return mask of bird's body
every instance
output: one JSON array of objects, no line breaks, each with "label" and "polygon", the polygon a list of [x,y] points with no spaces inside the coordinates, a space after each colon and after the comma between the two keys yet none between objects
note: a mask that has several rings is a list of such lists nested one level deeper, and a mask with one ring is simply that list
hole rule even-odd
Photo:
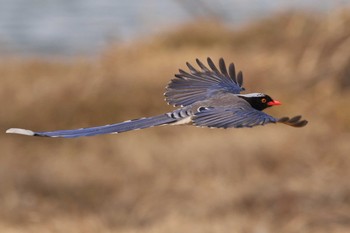
[{"label": "bird's body", "polygon": [[8,133],[13,133],[31,136],[62,137],[69,138],[102,134],[113,134],[120,133],[132,130],[141,129],[162,125],[177,125],[190,124],[201,127],[222,128],[235,128],[250,127],[272,123],[282,123],[296,127],[301,127],[306,125],[308,121],[302,120],[300,115],[292,118],[285,117],[277,119],[261,111],[265,108],[280,104],[280,102],[273,100],[270,96],[260,93],[241,94],[240,92],[244,90],[243,85],[243,76],[241,71],[236,75],[234,64],[231,63],[228,70],[223,59],[219,59],[219,70],[214,64],[210,58],[207,58],[209,69],[201,62],[197,59],[197,63],[202,70],[198,70],[188,63],[187,64],[190,74],[180,69],[179,72],[166,88],[165,96],[167,102],[179,108],[171,112],[157,116],[132,120],[110,125],[70,130],[63,130],[47,132],[34,132],[30,130],[12,128],[6,131]]}]

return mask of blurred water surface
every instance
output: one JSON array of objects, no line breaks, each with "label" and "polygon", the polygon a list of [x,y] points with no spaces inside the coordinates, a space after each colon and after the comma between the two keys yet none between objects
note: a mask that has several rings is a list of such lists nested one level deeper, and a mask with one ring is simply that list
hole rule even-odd
[{"label": "blurred water surface", "polygon": [[122,0],[118,1],[106,0],[73,0],[69,1],[55,0],[0,0],[0,54],[13,53],[23,55],[72,55],[91,54],[98,51],[111,41],[115,42],[124,41],[147,35],[156,33],[168,27],[174,26],[198,17],[215,17],[229,24],[239,24],[280,11],[296,8],[307,10],[327,11],[333,8],[345,5],[347,1],[338,1],[318,0],[316,5],[314,0],[293,1],[255,0],[248,1],[238,0],[219,0],[215,1],[203,0],[199,1],[183,0],[147,0],[143,1],[133,0]]}]

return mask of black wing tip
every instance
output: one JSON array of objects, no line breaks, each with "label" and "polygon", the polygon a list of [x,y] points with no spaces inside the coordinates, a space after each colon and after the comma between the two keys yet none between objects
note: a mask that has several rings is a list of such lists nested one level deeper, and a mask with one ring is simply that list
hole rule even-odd
[{"label": "black wing tip", "polygon": [[[207,58],[207,62],[210,63],[214,63],[212,58],[208,56]],[[219,63],[225,63],[225,59],[222,57],[219,58]]]},{"label": "black wing tip", "polygon": [[186,66],[188,67],[192,74],[193,73],[198,73],[198,70],[193,67],[189,62],[186,62]]},{"label": "black wing tip", "polygon": [[300,115],[290,118],[288,117],[283,117],[277,120],[278,123],[282,123],[290,126],[299,128],[302,127],[306,126],[308,123],[308,121],[306,120],[301,120],[302,118],[302,116]]},{"label": "black wing tip", "polygon": [[[219,58],[219,63],[218,63],[220,71],[217,68],[211,57],[207,57],[207,62],[209,66],[212,70],[213,71],[217,73],[220,73],[230,78],[242,88],[242,91],[246,89],[242,87],[243,85],[243,74],[241,70],[236,73],[235,65],[232,61],[229,65],[227,70],[227,67],[224,58],[222,57]],[[199,58],[194,59],[201,69],[205,71],[209,71],[209,70],[203,63]],[[189,71],[194,71],[199,72],[188,62],[186,62],[187,67],[191,70]],[[183,71],[178,70],[182,73]]]},{"label": "black wing tip", "polygon": [[207,57],[207,62],[210,63],[214,63],[212,59],[209,57]]},{"label": "black wing tip", "polygon": [[197,58],[196,57],[196,61],[198,65],[202,70],[202,71],[206,72],[210,72],[210,70]]},{"label": "black wing tip", "polygon": [[219,67],[221,71],[221,73],[230,78],[237,84],[238,84],[240,88],[241,86],[241,90],[244,91],[245,89],[243,86],[243,72],[241,71],[236,72],[235,64],[233,62],[229,64],[228,71],[224,60],[222,57],[219,60]]}]

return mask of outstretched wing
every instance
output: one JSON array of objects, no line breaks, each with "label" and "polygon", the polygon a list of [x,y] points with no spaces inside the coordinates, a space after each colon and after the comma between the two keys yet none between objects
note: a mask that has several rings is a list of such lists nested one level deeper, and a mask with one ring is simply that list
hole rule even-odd
[{"label": "outstretched wing", "polygon": [[256,110],[249,106],[244,104],[240,104],[240,106],[235,106],[230,108],[224,107],[213,107],[205,108],[201,111],[197,112],[193,118],[193,124],[197,126],[202,126],[218,128],[232,128],[253,127],[258,125],[262,125],[270,123],[283,123],[295,127],[302,127],[309,123],[305,120],[301,120],[301,116],[297,116],[292,118],[285,117],[277,119],[261,111]]},{"label": "outstretched wing", "polygon": [[230,64],[228,70],[222,57],[219,61],[219,70],[208,56],[207,61],[210,69],[203,64],[200,60],[196,59],[196,61],[201,70],[195,69],[192,65],[187,62],[186,64],[190,70],[190,74],[180,69],[179,74],[175,74],[176,78],[172,79],[168,86],[166,88],[165,96],[168,103],[175,106],[187,106],[198,101],[204,100],[218,93],[227,92],[238,94],[242,91],[244,91],[243,84],[243,76],[240,70],[236,75],[235,67],[233,63]]},{"label": "outstretched wing", "polygon": [[214,107],[216,108],[208,108],[195,114],[193,119],[194,125],[198,126],[202,126],[218,128],[234,128],[251,127],[259,125],[263,125],[269,123],[276,123],[277,119],[263,112],[253,109],[248,110],[244,109],[230,109],[223,107],[218,107],[220,108]]}]

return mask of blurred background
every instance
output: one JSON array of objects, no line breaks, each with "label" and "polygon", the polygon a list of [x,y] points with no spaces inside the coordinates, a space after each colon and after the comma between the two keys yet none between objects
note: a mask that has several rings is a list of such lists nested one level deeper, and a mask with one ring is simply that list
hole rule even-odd
[{"label": "blurred background", "polygon": [[[209,0],[85,1],[0,0],[0,103],[2,107],[0,118],[0,211],[0,232],[233,232],[267,233],[272,232],[329,232],[344,233],[350,231],[350,91],[350,5],[348,1],[273,1]],[[32,138],[4,133],[7,128],[16,127],[33,129],[38,131],[76,128],[99,125],[163,113],[174,109],[163,101],[164,88],[179,68],[186,69],[185,62],[195,63],[195,57],[204,60],[209,56],[216,62],[221,57],[236,64],[236,68],[243,71],[247,92],[265,92],[284,104],[266,111],[275,116],[291,116],[302,114],[310,123],[304,128],[298,129],[282,125],[271,125],[249,129],[214,130],[187,126],[153,128],[121,134],[73,139]]]}]

